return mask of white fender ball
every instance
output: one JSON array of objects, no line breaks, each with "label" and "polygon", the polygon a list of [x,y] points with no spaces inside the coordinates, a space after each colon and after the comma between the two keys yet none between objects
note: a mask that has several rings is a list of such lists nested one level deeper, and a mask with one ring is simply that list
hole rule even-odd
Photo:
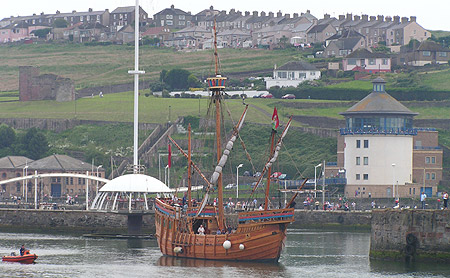
[{"label": "white fender ball", "polygon": [[228,240],[226,240],[223,244],[224,249],[228,250],[229,249],[231,248],[231,242]]},{"label": "white fender ball", "polygon": [[183,251],[182,247],[174,247],[174,253],[179,254],[177,253],[182,253]]},{"label": "white fender ball", "polygon": [[244,250],[245,248],[246,247],[242,244],[240,244],[239,247],[240,250]]}]

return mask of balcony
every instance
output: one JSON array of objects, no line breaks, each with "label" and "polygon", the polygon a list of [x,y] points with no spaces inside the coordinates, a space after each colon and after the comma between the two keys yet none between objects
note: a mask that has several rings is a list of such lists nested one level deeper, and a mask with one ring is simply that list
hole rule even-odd
[{"label": "balcony", "polygon": [[341,128],[340,130],[340,134],[343,135],[361,135],[365,134],[370,135],[409,135],[415,136],[420,131],[435,131],[435,129],[433,128],[394,128],[383,129],[371,128]]}]

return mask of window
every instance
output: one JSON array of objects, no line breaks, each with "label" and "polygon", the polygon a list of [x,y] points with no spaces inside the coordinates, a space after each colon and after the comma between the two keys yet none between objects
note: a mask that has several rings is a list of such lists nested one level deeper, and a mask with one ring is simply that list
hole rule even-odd
[{"label": "window", "polygon": [[356,174],[356,180],[360,180],[360,174]]},{"label": "window", "polygon": [[6,178],[6,173],[2,173],[2,178]]},{"label": "window", "polygon": [[73,185],[73,177],[70,177],[70,184]]},{"label": "window", "polygon": [[382,65],[388,65],[388,63],[389,59],[385,58],[383,58],[382,61]]},{"label": "window", "polygon": [[181,20],[185,20],[185,15],[179,15],[179,19]]},{"label": "window", "polygon": [[69,183],[69,179],[67,176],[65,179],[65,184],[68,185]]},{"label": "window", "polygon": [[426,164],[430,164],[430,157],[426,157],[425,162]]},{"label": "window", "polygon": [[364,157],[363,159],[363,163],[364,165],[368,165],[368,157]]},{"label": "window", "polygon": [[360,165],[360,157],[356,157],[356,165]]},{"label": "window", "polygon": [[185,25],[185,21],[179,21],[179,25],[183,25],[184,26]]},{"label": "window", "polygon": [[447,57],[447,52],[438,52],[438,56],[441,57]]},{"label": "window", "polygon": [[436,157],[431,157],[431,163],[434,164],[436,163]]},{"label": "window", "polygon": [[310,72],[311,77],[312,76],[315,76],[315,72]]},{"label": "window", "polygon": [[21,191],[21,188],[20,183],[17,183],[16,186],[16,191],[19,192]]},{"label": "window", "polygon": [[423,51],[422,53],[424,57],[427,57],[431,56],[431,52],[429,51]]},{"label": "window", "polygon": [[301,78],[305,79],[306,77],[306,73],[302,72],[299,73],[299,78]]},{"label": "window", "polygon": [[363,174],[363,178],[364,180],[368,180],[368,174]]},{"label": "window", "polygon": [[173,25],[173,21],[171,20],[167,20],[166,23],[168,25]]},{"label": "window", "polygon": [[429,180],[430,178],[430,173],[426,173],[426,180]]},{"label": "window", "polygon": [[173,19],[173,15],[166,15],[166,19]]},{"label": "window", "polygon": [[164,26],[164,20],[161,20],[161,26]]},{"label": "window", "polygon": [[369,146],[369,141],[368,140],[364,140],[364,148],[368,148]]},{"label": "window", "polygon": [[436,174],[435,173],[431,173],[431,179],[434,180],[436,179]]},{"label": "window", "polygon": [[376,59],[371,58],[367,60],[369,60],[369,65],[375,65],[376,63]]},{"label": "window", "polygon": [[356,65],[356,59],[352,58],[348,59],[348,65]]},{"label": "window", "polygon": [[356,148],[361,148],[361,141],[360,140],[356,140]]},{"label": "window", "polygon": [[278,78],[287,78],[287,72],[282,71],[278,71],[277,74]]}]

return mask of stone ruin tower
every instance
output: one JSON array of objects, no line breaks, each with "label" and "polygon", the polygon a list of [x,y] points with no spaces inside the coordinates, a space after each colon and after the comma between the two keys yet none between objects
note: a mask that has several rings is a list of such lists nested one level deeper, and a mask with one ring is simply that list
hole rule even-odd
[{"label": "stone ruin tower", "polygon": [[65,78],[52,74],[47,74],[39,75],[39,68],[30,66],[21,66],[19,69],[19,100],[22,101],[45,100],[55,100],[59,102],[75,100],[75,94],[74,83],[69,78]]}]

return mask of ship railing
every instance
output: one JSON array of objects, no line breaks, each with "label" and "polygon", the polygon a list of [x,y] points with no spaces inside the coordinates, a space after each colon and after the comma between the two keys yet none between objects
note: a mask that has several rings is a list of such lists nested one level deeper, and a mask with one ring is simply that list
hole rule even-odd
[{"label": "ship railing", "polygon": [[172,218],[179,218],[181,212],[181,208],[177,206],[173,206],[166,204],[161,201],[157,199],[156,198],[155,205],[155,209],[163,214],[164,214]]},{"label": "ship railing", "polygon": [[270,210],[266,210],[246,212],[242,212],[238,214],[239,218],[239,224],[243,224],[266,223],[270,224],[275,223],[289,223],[294,221],[294,208],[286,208],[284,209]]}]

